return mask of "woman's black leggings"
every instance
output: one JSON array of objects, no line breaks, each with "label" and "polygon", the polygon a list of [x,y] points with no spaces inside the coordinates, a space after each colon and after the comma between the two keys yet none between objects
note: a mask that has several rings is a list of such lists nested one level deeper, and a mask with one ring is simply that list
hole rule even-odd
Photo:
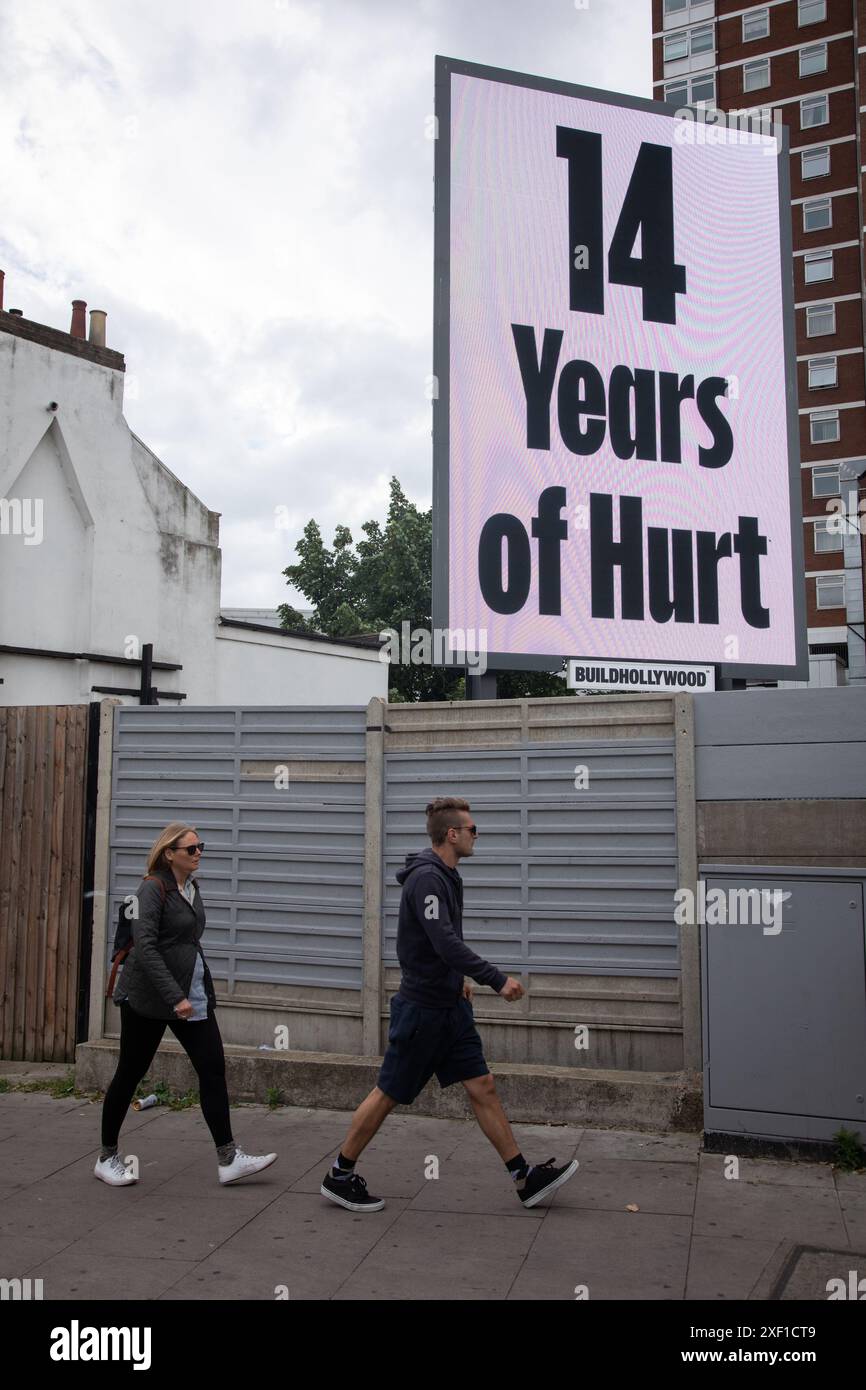
[{"label": "woman's black leggings", "polygon": [[137,1014],[126,1001],[120,1005],[121,1023],[120,1055],[117,1069],[105,1096],[102,1115],[102,1145],[108,1148],[117,1144],[121,1126],[138,1085],[148,1070],[167,1026],[185,1049],[198,1075],[201,1107],[216,1146],[222,1146],[232,1141],[228,1096],[225,1079],[225,1061],[221,1037],[213,1009],[209,1008],[206,1020],[191,1022],[154,1019]]}]

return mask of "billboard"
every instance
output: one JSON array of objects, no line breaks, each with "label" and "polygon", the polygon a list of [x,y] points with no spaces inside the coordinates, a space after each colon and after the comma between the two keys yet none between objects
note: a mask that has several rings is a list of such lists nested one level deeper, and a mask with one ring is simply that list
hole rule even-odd
[{"label": "billboard", "polygon": [[541,669],[565,658],[713,664],[727,677],[807,678],[807,655],[786,132],[766,133],[685,119],[663,105],[438,57],[436,76],[435,326],[433,625],[453,632],[485,632],[489,666]]}]

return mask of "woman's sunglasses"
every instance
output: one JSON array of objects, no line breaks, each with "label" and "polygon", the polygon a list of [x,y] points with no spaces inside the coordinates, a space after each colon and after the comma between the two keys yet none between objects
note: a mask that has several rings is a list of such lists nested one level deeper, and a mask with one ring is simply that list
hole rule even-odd
[{"label": "woman's sunglasses", "polygon": [[205,842],[199,842],[186,846],[176,846],[174,847],[177,852],[186,851],[192,858],[197,852],[199,853],[203,852],[205,848]]}]

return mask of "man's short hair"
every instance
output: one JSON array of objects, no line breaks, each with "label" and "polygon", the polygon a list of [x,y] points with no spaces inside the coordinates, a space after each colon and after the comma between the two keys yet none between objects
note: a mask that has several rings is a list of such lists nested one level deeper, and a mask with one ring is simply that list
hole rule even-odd
[{"label": "man's short hair", "polygon": [[459,828],[461,822],[459,812],[468,812],[471,808],[466,800],[456,797],[440,797],[428,804],[426,808],[427,832],[434,846],[441,844],[446,840],[448,828]]}]

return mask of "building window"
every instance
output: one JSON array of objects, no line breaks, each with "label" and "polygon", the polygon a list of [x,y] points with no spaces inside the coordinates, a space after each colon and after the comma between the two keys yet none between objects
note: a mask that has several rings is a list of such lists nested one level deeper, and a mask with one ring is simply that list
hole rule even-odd
[{"label": "building window", "polygon": [[829,119],[829,102],[827,93],[820,93],[803,98],[800,103],[800,120],[801,128],[815,127],[827,123]]},{"label": "building window", "polygon": [[808,360],[808,385],[810,390],[814,389],[835,388],[837,384],[837,361],[834,355],[829,357],[813,358]]},{"label": "building window", "polygon": [[770,82],[770,60],[765,58],[746,63],[743,67],[743,90],[747,92],[768,86]]},{"label": "building window", "polygon": [[742,15],[742,35],[743,43],[767,37],[770,31],[770,18],[769,9],[764,8]]},{"label": "building window", "polygon": [[713,25],[707,25],[690,30],[690,50],[693,57],[705,53],[714,52],[714,46]]},{"label": "building window", "polygon": [[714,44],[713,29],[711,25],[675,32],[664,37],[664,61],[666,65],[686,58],[714,52]]},{"label": "building window", "polygon": [[665,16],[680,13],[688,8],[689,0],[664,0],[664,12]]},{"label": "building window", "polygon": [[799,53],[799,76],[803,77],[825,72],[827,68],[827,43],[822,43],[802,48]]},{"label": "building window", "polygon": [[812,470],[812,498],[819,498],[838,497],[840,493],[840,477],[838,465],[823,465]]},{"label": "building window", "polygon": [[691,80],[691,99],[693,103],[715,103],[715,75],[711,73],[700,77],[696,77]]},{"label": "building window", "polygon": [[816,554],[837,552],[843,550],[843,537],[840,529],[828,530],[829,519],[816,520],[813,524],[814,532],[813,548]]},{"label": "building window", "polygon": [[[812,444],[821,444],[838,442],[840,438],[840,419],[838,410],[815,412],[810,413],[810,439]],[[834,496],[838,491],[838,486],[834,491]],[[838,482],[838,469],[837,471],[837,484]],[[813,495],[820,495],[813,492]]]},{"label": "building window", "polygon": [[701,76],[688,79],[684,78],[664,83],[664,100],[669,103],[676,103],[680,105],[701,103],[706,102],[715,103],[715,76],[712,72]]},{"label": "building window", "polygon": [[806,309],[806,331],[808,337],[822,336],[835,333],[836,329],[835,316],[835,303],[809,305]]},{"label": "building window", "polygon": [[811,200],[803,204],[803,231],[808,232],[829,229],[832,224],[832,213],[831,198],[824,198]]},{"label": "building window", "polygon": [[825,21],[827,16],[826,5],[826,0],[798,0],[798,26]]},{"label": "building window", "polygon": [[830,576],[824,576],[816,578],[816,609],[845,608],[845,587],[844,574]]},{"label": "building window", "polygon": [[807,304],[806,309],[806,338],[823,338],[824,334],[835,334],[835,304]]},{"label": "building window", "polygon": [[829,146],[823,146],[801,151],[801,172],[803,180],[813,178],[827,176],[830,172],[830,150]]},{"label": "building window", "polygon": [[807,253],[804,258],[804,279],[806,284],[812,284],[832,280],[834,273],[833,250],[820,250]]}]

